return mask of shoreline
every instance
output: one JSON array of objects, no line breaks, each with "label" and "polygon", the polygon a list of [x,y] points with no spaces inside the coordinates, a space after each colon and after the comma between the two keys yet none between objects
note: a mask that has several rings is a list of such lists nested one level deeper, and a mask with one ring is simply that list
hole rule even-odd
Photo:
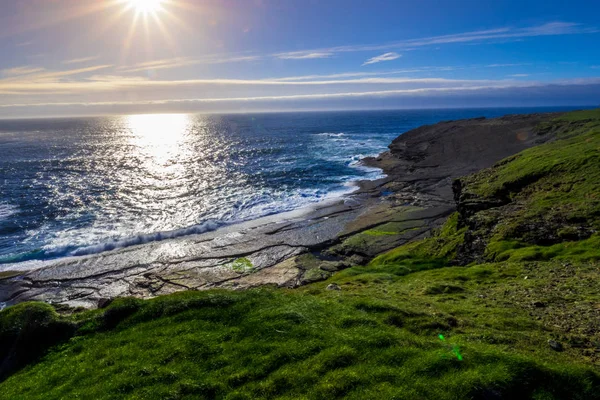
[{"label": "shoreline", "polygon": [[[77,280],[95,280],[98,276],[113,275],[115,280],[127,279],[133,269],[134,275],[141,271],[137,269],[150,270],[153,264],[170,265],[177,270],[183,264],[193,262],[201,264],[193,266],[207,271],[199,286],[214,287],[245,275],[222,270],[223,264],[230,264],[239,258],[255,255],[254,275],[264,269],[274,266],[287,257],[306,252],[315,247],[320,247],[335,239],[346,223],[361,212],[368,197],[363,190],[363,181],[356,181],[351,192],[297,209],[221,227],[212,231],[134,245],[93,254],[49,260],[37,268],[20,270],[4,268],[0,273],[0,304],[15,304],[17,297],[21,295],[22,285],[29,286],[30,277],[34,276],[53,288],[30,294],[35,298],[42,297],[50,303],[61,302],[52,292],[61,287],[57,296],[61,298],[66,297],[66,303],[74,306],[93,307],[97,301],[77,301],[77,295],[61,293],[69,283],[76,283],[68,292],[78,291]],[[114,295],[131,294],[129,290],[125,291],[109,286],[99,282],[98,290],[110,298]],[[259,286],[265,283],[297,286],[288,279],[267,279],[248,286]],[[160,293],[148,286],[149,291],[141,297],[152,297]],[[269,242],[263,246],[251,245],[258,241]],[[276,256],[271,249],[277,249],[283,256]],[[309,236],[309,231],[314,234],[315,229],[320,233]],[[189,247],[194,247],[195,251],[188,251]],[[9,281],[13,284],[5,285]]]},{"label": "shoreline", "polygon": [[[213,229],[209,228],[201,232],[197,232],[212,220],[205,221],[199,224],[174,230],[146,233],[110,242],[100,243],[75,249],[68,254],[44,259],[34,259],[11,263],[0,264],[0,274],[13,272],[24,273],[46,268],[56,263],[80,259],[85,257],[100,255],[111,252],[118,252],[132,247],[149,245],[153,243],[211,234],[225,235],[235,231],[258,227],[269,224],[275,224],[294,221],[300,219],[311,219],[311,214],[318,214],[319,210],[343,204],[348,201],[355,202],[353,195],[358,193],[370,182],[378,181],[386,177],[378,176],[373,179],[361,179],[345,181],[341,185],[348,186],[347,190],[332,191],[316,202],[307,204],[295,209],[277,212],[250,219],[231,222],[223,222]],[[354,163],[353,167],[366,169],[372,172],[378,171],[383,175],[383,169],[376,167],[363,165],[363,160],[371,157],[366,157]]]},{"label": "shoreline", "polygon": [[127,296],[149,298],[184,290],[203,290],[213,288],[244,289],[267,285],[291,288],[327,278],[336,271],[355,265],[364,265],[376,256],[401,245],[426,236],[456,210],[452,185],[454,179],[475,172],[522,150],[553,139],[553,134],[537,134],[535,128],[539,123],[560,114],[509,115],[492,119],[480,118],[443,122],[418,128],[402,134],[392,142],[387,152],[360,161],[367,168],[379,168],[387,177],[369,181],[357,181],[353,192],[325,204],[317,203],[311,207],[269,216],[204,233],[133,246],[102,253],[55,261],[41,269],[20,273],[17,277],[0,278],[0,303],[12,304],[30,300],[38,300],[75,307],[94,308],[115,297]]}]

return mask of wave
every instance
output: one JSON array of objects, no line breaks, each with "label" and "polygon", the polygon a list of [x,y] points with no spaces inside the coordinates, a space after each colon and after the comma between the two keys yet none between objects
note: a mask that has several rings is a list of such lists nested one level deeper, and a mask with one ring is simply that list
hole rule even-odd
[{"label": "wave", "polygon": [[366,175],[360,177],[358,180],[376,180],[381,179],[387,177],[387,176],[382,169],[375,167],[367,166],[361,163],[361,159],[357,161],[353,162],[349,165],[352,167],[363,171]]},{"label": "wave", "polygon": [[334,137],[339,137],[346,136],[346,134],[344,133],[337,133],[323,132],[325,133],[321,133],[315,134],[315,136],[319,136]]},{"label": "wave", "polygon": [[18,207],[8,204],[4,203],[0,203],[0,221],[4,220],[13,215],[17,214],[19,210]]},{"label": "wave", "polygon": [[132,246],[197,234],[200,234],[215,230],[228,224],[217,221],[209,220],[200,224],[185,228],[174,230],[135,235],[130,237],[92,245],[79,247],[69,246],[50,247],[45,249],[39,249],[6,257],[0,258],[0,265],[4,264],[12,270],[17,264],[22,268],[26,264],[30,267],[40,267],[44,265],[43,262],[65,257],[72,257],[90,255]]},{"label": "wave", "polygon": [[212,220],[208,220],[198,225],[175,230],[142,234],[124,239],[106,243],[79,248],[71,251],[67,251],[64,255],[71,256],[81,256],[99,253],[142,244],[170,239],[213,231],[228,224],[221,222]]},{"label": "wave", "polygon": [[45,248],[8,256],[0,257],[0,270],[29,270],[42,268],[52,261],[60,258],[86,256],[129,247],[143,244],[210,232],[225,227],[250,221],[269,216],[296,210],[324,201],[340,198],[352,192],[357,188],[352,185],[343,183],[339,189],[335,190],[320,189],[296,191],[292,194],[285,196],[285,200],[278,201],[254,199],[240,200],[234,212],[222,215],[222,219],[209,219],[197,225],[179,229],[141,234],[87,246],[58,246],[46,245]]}]

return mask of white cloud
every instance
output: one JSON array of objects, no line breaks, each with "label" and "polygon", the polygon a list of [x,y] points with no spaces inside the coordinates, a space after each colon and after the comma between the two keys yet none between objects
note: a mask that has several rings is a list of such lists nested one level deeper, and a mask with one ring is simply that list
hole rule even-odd
[{"label": "white cloud", "polygon": [[309,80],[291,81],[286,81],[267,79],[200,79],[178,80],[152,80],[141,77],[131,77],[115,75],[94,75],[83,80],[62,80],[57,78],[88,72],[92,72],[110,66],[100,66],[83,69],[66,71],[50,72],[27,76],[22,79],[0,79],[0,93],[21,94],[25,95],[33,93],[41,95],[68,94],[72,95],[105,92],[112,93],[119,90],[136,91],[163,90],[195,90],[213,88],[234,93],[248,90],[247,88],[257,88],[249,90],[263,91],[270,87],[280,91],[283,87],[292,88],[306,88],[310,87],[337,88],[348,86],[358,86],[365,87],[381,85],[398,85],[402,86],[461,85],[465,86],[498,83],[503,85],[504,81],[483,80],[468,80],[437,78],[433,77],[423,78],[388,77],[363,77],[352,79]]},{"label": "white cloud", "polygon": [[337,53],[352,52],[380,51],[397,49],[408,50],[426,46],[463,43],[486,43],[499,40],[508,41],[519,41],[525,38],[534,37],[597,33],[598,29],[594,27],[588,27],[578,23],[565,22],[557,21],[523,28],[507,27],[445,35],[397,41],[388,43],[367,45],[350,45],[291,52],[273,54],[277,58],[291,58],[295,55],[299,58],[308,58],[301,55],[321,54],[329,57]]},{"label": "white cloud", "polygon": [[28,66],[20,66],[22,67],[17,67],[1,70],[0,73],[3,76],[8,77],[26,75],[44,71],[44,68]]},{"label": "white cloud", "polygon": [[[45,71],[29,75],[9,77],[0,80],[0,94],[11,95],[1,99],[0,104],[13,103],[19,99],[26,99],[32,103],[43,100],[60,102],[66,98],[80,98],[84,101],[102,101],[106,99],[117,99],[125,93],[130,97],[140,100],[166,96],[173,99],[185,98],[202,93],[208,98],[241,98],[270,97],[278,95],[291,96],[309,96],[338,95],[342,93],[370,93],[381,92],[382,85],[390,92],[440,91],[455,88],[467,89],[472,88],[496,88],[534,86],[541,82],[512,79],[497,80],[485,79],[451,79],[439,77],[394,77],[386,76],[400,71],[392,71],[378,75],[366,73],[348,73],[300,77],[255,79],[222,79],[155,80],[140,76],[125,76],[112,73],[96,74],[82,78],[74,79],[74,75],[91,73],[110,68],[110,65],[63,71]],[[582,80],[585,84],[590,81]],[[522,76],[517,74],[515,78]]]},{"label": "white cloud", "polygon": [[484,92],[495,89],[511,89],[534,88],[557,86],[567,86],[600,85],[600,78],[587,78],[583,79],[562,80],[551,82],[508,82],[498,85],[491,85],[457,86],[425,88],[406,89],[371,91],[349,92],[289,95],[259,96],[239,97],[171,99],[166,99],[143,101],[118,101],[96,102],[53,102],[0,104],[0,108],[48,106],[67,106],[122,105],[196,103],[241,102],[249,102],[271,100],[301,100],[370,97],[386,97],[408,95],[432,95],[438,93],[453,93],[482,91]]},{"label": "white cloud", "polygon": [[[490,65],[507,66],[499,64],[456,66],[425,66],[420,68],[391,70],[380,72],[353,71],[318,75],[271,77],[252,79],[215,78],[205,79],[150,79],[144,74],[133,74],[132,70],[145,70],[155,68],[170,68],[190,62],[188,58],[147,61],[132,66],[115,68],[111,65],[99,65],[60,71],[47,70],[33,66],[23,66],[0,71],[0,107],[23,107],[27,104],[36,105],[73,105],[73,109],[79,109],[87,104],[96,105],[143,104],[172,104],[174,108],[166,108],[167,111],[174,109],[177,104],[202,103],[241,103],[300,100],[398,96],[433,96],[437,93],[468,93],[480,90],[545,87],[549,85],[561,85],[565,82],[543,82],[526,79],[526,74],[515,74],[506,79],[449,79],[440,74],[435,76],[435,71],[474,69],[484,69]],[[600,83],[600,77],[593,81],[586,79],[567,82],[572,85],[588,85]],[[383,54],[372,59],[395,59],[395,55]],[[409,76],[421,72],[425,74]]]},{"label": "white cloud", "polygon": [[490,68],[505,67],[509,67],[524,66],[533,65],[530,63],[508,63],[504,64],[491,64],[484,66]]},{"label": "white cloud", "polygon": [[98,82],[144,82],[149,80],[145,77],[135,76],[130,76],[108,75],[93,75],[86,79],[87,81]]},{"label": "white cloud", "polygon": [[349,78],[356,77],[380,76],[401,74],[408,73],[413,73],[437,71],[449,71],[459,69],[463,69],[466,67],[432,67],[426,66],[423,67],[408,69],[377,72],[349,72],[332,74],[318,75],[311,75],[297,76],[277,78],[273,78],[270,80],[283,82],[288,81],[297,81],[321,79]]},{"label": "white cloud", "polygon": [[8,84],[17,85],[27,83],[34,85],[42,83],[57,82],[58,79],[70,76],[83,74],[93,72],[104,69],[111,68],[113,65],[99,65],[82,68],[59,71],[51,71],[40,68],[32,68],[27,71],[23,69],[23,73],[0,80],[0,88],[8,82]]},{"label": "white cloud", "polygon": [[168,59],[162,59],[138,63],[128,66],[122,66],[117,69],[124,73],[131,73],[150,70],[159,70],[180,68],[193,65],[206,64],[219,64],[226,63],[247,62],[260,60],[261,56],[251,55],[212,55],[201,58],[179,57]]},{"label": "white cloud", "polygon": [[94,115],[148,113],[215,113],[258,112],[317,110],[404,108],[498,106],[515,106],[514,99],[523,99],[521,106],[562,105],[566,97],[576,104],[588,104],[597,103],[600,78],[570,81],[538,82],[513,81],[499,85],[475,85],[466,87],[459,84],[442,87],[377,90],[343,90],[338,92],[329,90],[319,93],[296,93],[284,92],[279,88],[269,94],[246,94],[239,92],[235,95],[224,95],[220,89],[212,92],[193,90],[186,96],[171,97],[167,92],[161,91],[151,98],[143,98],[138,95],[131,95],[126,91],[117,96],[104,98],[92,97],[66,97],[50,96],[33,102],[30,97],[20,101],[15,98],[0,97],[0,118],[10,118],[34,116],[54,116]]},{"label": "white cloud", "polygon": [[397,53],[393,52],[389,52],[369,59],[361,65],[368,65],[377,63],[385,61],[390,61],[395,60],[401,57],[401,55]]},{"label": "white cloud", "polygon": [[117,69],[125,73],[130,73],[149,70],[156,70],[165,69],[180,68],[182,67],[196,64],[195,60],[185,57],[177,57],[179,58],[164,59],[145,62],[137,63],[130,66],[122,66]]},{"label": "white cloud", "polygon": [[282,59],[290,59],[294,60],[305,59],[317,59],[328,58],[334,55],[332,52],[313,52],[309,51],[307,52],[301,51],[296,52],[291,52],[276,54],[275,57]]},{"label": "white cloud", "polygon": [[99,59],[99,56],[91,56],[89,57],[77,58],[63,61],[63,64],[74,64],[83,63],[96,60]]}]

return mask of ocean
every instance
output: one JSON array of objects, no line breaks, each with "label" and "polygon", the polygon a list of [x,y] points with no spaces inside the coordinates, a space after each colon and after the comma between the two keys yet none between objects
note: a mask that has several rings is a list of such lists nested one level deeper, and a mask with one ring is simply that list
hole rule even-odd
[{"label": "ocean", "polygon": [[381,171],[360,166],[359,159],[383,152],[395,137],[418,126],[446,120],[480,117],[494,117],[506,114],[556,111],[568,108],[503,108],[499,109],[470,109],[328,112],[216,115],[145,115],[60,119],[0,120],[0,270],[63,257],[91,254],[142,243],[209,231],[224,226],[297,209],[329,199],[346,195],[354,190],[353,181],[381,178]]}]

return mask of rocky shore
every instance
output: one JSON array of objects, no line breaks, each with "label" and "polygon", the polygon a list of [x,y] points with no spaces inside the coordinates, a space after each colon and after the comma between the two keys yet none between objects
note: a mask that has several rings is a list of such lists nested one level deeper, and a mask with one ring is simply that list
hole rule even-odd
[{"label": "rocky shore", "polygon": [[362,265],[379,254],[416,239],[425,237],[456,210],[454,179],[476,172],[525,149],[554,139],[557,132],[540,130],[539,125],[556,117],[560,114],[532,114],[442,122],[408,131],[393,141],[389,150],[378,157],[365,159],[365,165],[381,168],[388,177],[376,181],[360,182],[358,190],[347,198],[300,213],[287,213],[207,233],[136,246],[95,255],[55,261],[40,269],[27,272],[6,272],[0,275],[0,304],[8,305],[31,300],[39,300],[59,305],[90,308],[101,307],[115,297],[129,296],[148,298],[180,291],[218,288],[242,289],[265,285],[293,287],[328,278],[333,272],[355,265]]}]

